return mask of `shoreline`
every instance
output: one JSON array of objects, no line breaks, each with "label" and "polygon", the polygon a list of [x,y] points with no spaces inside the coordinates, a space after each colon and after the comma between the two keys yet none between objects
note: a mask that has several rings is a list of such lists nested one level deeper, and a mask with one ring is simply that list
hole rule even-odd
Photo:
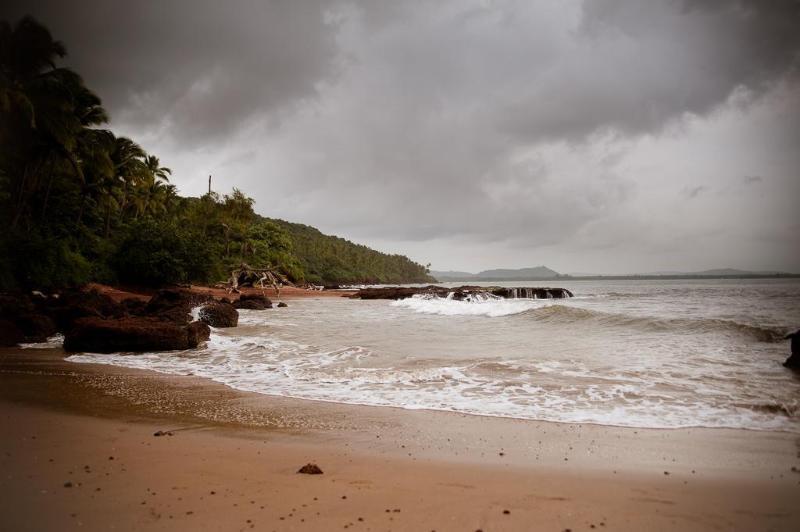
[{"label": "shoreline", "polygon": [[399,410],[409,412],[421,412],[440,413],[491,419],[497,419],[536,423],[545,423],[559,425],[605,427],[613,429],[626,429],[639,431],[703,430],[742,431],[760,433],[774,433],[800,437],[800,430],[791,430],[772,428],[738,427],[726,426],[690,425],[680,426],[652,426],[622,425],[610,423],[602,423],[594,421],[568,421],[548,419],[516,417],[509,415],[494,414],[428,407],[413,408],[395,405],[362,403],[337,400],[318,399],[289,395],[265,393],[237,388],[209,377],[190,375],[184,375],[151,369],[136,368],[117,364],[106,364],[91,362],[77,362],[67,360],[71,353],[65,353],[64,363],[94,366],[98,368],[105,367],[119,368],[133,371],[149,373],[177,378],[191,377],[205,381],[210,385],[220,385],[242,394],[252,394],[269,398],[307,402],[313,404],[329,404],[356,407]]},{"label": "shoreline", "polygon": [[[60,349],[0,349],[0,418],[3,422],[2,467],[11,475],[0,482],[0,511],[17,530],[78,528],[131,530],[143,526],[172,531],[190,526],[227,529],[322,530],[353,528],[364,530],[529,530],[532,522],[548,530],[605,528],[617,530],[796,529],[800,519],[796,504],[800,491],[800,474],[790,469],[800,466],[800,439],[797,434],[739,429],[645,429],[523,420],[438,411],[330,403],[238,391],[201,377],[168,375],[113,366],[66,362]],[[94,479],[101,491],[91,492],[83,465],[94,471],[106,453],[96,447],[111,435],[130,460],[144,452],[136,466]],[[209,478],[238,493],[233,502],[196,520],[202,506],[176,511],[187,499],[207,501]],[[264,481],[252,478],[253,468],[266,468],[270,477],[268,501],[250,512]],[[316,477],[295,474],[300,465],[314,461],[326,474]],[[310,486],[326,504],[319,514],[303,510],[320,501],[307,500]],[[47,501],[61,512],[39,512],[37,501]],[[70,475],[42,457],[70,463]],[[172,431],[175,436],[153,437],[156,430]],[[64,488],[64,482],[84,482],[85,486]],[[183,490],[195,493],[195,498],[176,495]],[[114,492],[117,503],[104,496]],[[101,511],[109,504],[116,512]]]},{"label": "shoreline", "polygon": [[[271,287],[267,287],[263,289],[251,287],[239,287],[239,293],[245,295],[258,295],[263,294],[276,301],[298,299],[338,297],[346,297],[356,292],[356,289],[316,290],[288,286],[280,288],[280,297],[278,297],[278,291]],[[86,291],[95,290],[112,298],[117,303],[129,298],[146,300],[156,293],[157,289],[146,289],[118,286],[113,286],[96,283],[89,283],[82,288]],[[200,285],[191,285],[183,289],[199,294],[208,294],[217,299],[240,295],[229,293],[226,289]]]}]

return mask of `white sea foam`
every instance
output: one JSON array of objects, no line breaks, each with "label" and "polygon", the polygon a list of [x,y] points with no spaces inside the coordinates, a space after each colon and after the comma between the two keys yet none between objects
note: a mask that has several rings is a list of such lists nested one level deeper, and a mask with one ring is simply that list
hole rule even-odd
[{"label": "white sea foam", "polygon": [[213,330],[210,341],[200,349],[183,352],[131,354],[81,354],[70,357],[70,361],[114,364],[174,374],[195,374],[242,390],[323,401],[440,410],[528,419],[649,427],[679,427],[700,426],[782,430],[800,433],[800,382],[779,364],[788,356],[786,344],[770,340],[800,321],[800,284],[694,283],[690,285],[652,282],[569,286],[578,297],[567,300],[506,300],[466,301],[414,298],[396,302],[343,300],[296,301],[290,309],[241,310],[238,328]]},{"label": "white sea foam", "polygon": [[414,297],[398,300],[391,303],[394,307],[407,308],[419,313],[448,316],[476,316],[499,317],[522,313],[528,310],[552,304],[552,300],[518,299],[511,299],[491,298],[468,301],[455,300],[451,298],[427,297],[414,296]]},{"label": "white sea foam", "polygon": [[58,348],[63,346],[64,338],[62,334],[58,333],[48,338],[44,342],[24,343],[19,344],[19,347],[26,349],[43,349]]},{"label": "white sea foam", "polygon": [[[135,354],[82,354],[69,357],[72,362],[102,363],[151,370],[169,374],[202,376],[241,390],[296,398],[366,405],[438,410],[524,419],[656,428],[672,428],[698,426],[800,431],[797,418],[774,412],[780,407],[760,409],[758,402],[733,407],[727,397],[714,399],[713,391],[697,387],[694,396],[685,397],[657,390],[662,386],[647,375],[636,377],[610,375],[600,378],[588,367],[577,362],[523,362],[473,361],[463,364],[449,364],[442,361],[417,361],[388,367],[379,365],[379,355],[359,345],[328,351],[295,342],[263,337],[231,337],[214,333],[204,349],[194,351]],[[796,400],[784,406],[787,412],[798,412],[800,405]],[[691,384],[674,377],[676,387]]]}]

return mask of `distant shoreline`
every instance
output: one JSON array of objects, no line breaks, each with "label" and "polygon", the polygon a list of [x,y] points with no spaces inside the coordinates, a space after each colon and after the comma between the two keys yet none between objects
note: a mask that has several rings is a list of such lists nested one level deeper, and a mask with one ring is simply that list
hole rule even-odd
[{"label": "distant shoreline", "polygon": [[443,283],[454,282],[530,282],[553,281],[574,281],[597,280],[702,280],[735,279],[751,280],[760,279],[800,279],[800,274],[782,273],[783,274],[763,275],[754,274],[750,275],[612,275],[578,276],[563,275],[551,277],[529,278],[480,278],[450,277],[437,278],[437,282]]}]

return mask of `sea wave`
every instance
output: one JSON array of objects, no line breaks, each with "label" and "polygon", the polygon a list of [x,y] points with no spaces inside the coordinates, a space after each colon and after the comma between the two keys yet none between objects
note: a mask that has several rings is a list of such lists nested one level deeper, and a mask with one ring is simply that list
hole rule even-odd
[{"label": "sea wave", "polygon": [[517,314],[546,305],[549,300],[488,298],[479,300],[462,301],[436,297],[421,297],[415,296],[410,298],[395,301],[391,303],[392,306],[409,309],[419,313],[446,316],[476,316],[499,317]]},{"label": "sea wave", "polygon": [[[457,359],[418,357],[387,358],[373,348],[355,345],[332,349],[277,338],[265,330],[246,337],[216,330],[203,348],[184,352],[93,354],[78,354],[68,357],[70,361],[119,365],[173,374],[202,376],[241,390],[266,394],[322,401],[415,409],[443,410],[481,415],[536,420],[659,428],[701,426],[800,431],[797,402],[760,397],[745,400],[719,391],[729,389],[736,376],[718,376],[723,381],[707,385],[691,381],[691,371],[666,373],[638,367],[634,370],[598,371],[598,367],[578,360],[502,359],[497,357]],[[591,312],[574,312],[571,316],[592,316]],[[562,308],[548,313],[565,312]]]},{"label": "sea wave", "polygon": [[763,342],[778,342],[783,340],[785,332],[782,328],[765,327],[742,323],[731,320],[708,318],[666,318],[620,314],[606,312],[564,305],[553,304],[527,310],[522,314],[527,318],[542,322],[565,323],[593,323],[600,326],[611,327],[632,328],[646,332],[664,332],[719,333],[739,334]]},{"label": "sea wave", "polygon": [[48,338],[44,342],[22,343],[18,346],[23,349],[48,349],[59,348],[63,346],[64,338],[62,334],[58,333]]}]

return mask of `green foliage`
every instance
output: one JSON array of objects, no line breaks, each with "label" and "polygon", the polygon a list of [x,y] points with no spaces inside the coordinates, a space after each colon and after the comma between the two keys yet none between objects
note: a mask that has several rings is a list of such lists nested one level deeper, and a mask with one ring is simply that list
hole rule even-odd
[{"label": "green foliage", "polygon": [[272,220],[290,236],[294,253],[301,265],[309,282],[329,284],[379,284],[421,282],[434,282],[433,278],[428,275],[427,268],[401,255],[393,255],[382,253],[338,237],[326,235],[315,228],[306,225],[287,222],[282,220]]},{"label": "green foliage", "polygon": [[261,217],[254,212],[254,200],[235,188],[230,195],[207,194],[200,198],[181,198],[169,182],[172,172],[135,142],[98,127],[109,120],[100,100],[74,71],[56,66],[56,61],[65,55],[65,48],[36,20],[26,16],[15,25],[0,21],[0,221],[5,229],[0,237],[0,288],[55,288],[93,281],[154,286],[187,282],[211,283],[223,280],[244,262],[255,268],[277,269],[294,281],[341,283],[429,281],[425,268],[401,256],[383,254],[336,237],[327,236],[310,227]]},{"label": "green foliage", "polygon": [[3,271],[0,275],[0,280],[4,289],[35,286],[44,289],[78,285],[88,282],[91,278],[91,264],[80,252],[74,240],[53,237],[33,230],[22,238],[14,234],[4,237],[0,245],[3,261],[0,265]]}]

